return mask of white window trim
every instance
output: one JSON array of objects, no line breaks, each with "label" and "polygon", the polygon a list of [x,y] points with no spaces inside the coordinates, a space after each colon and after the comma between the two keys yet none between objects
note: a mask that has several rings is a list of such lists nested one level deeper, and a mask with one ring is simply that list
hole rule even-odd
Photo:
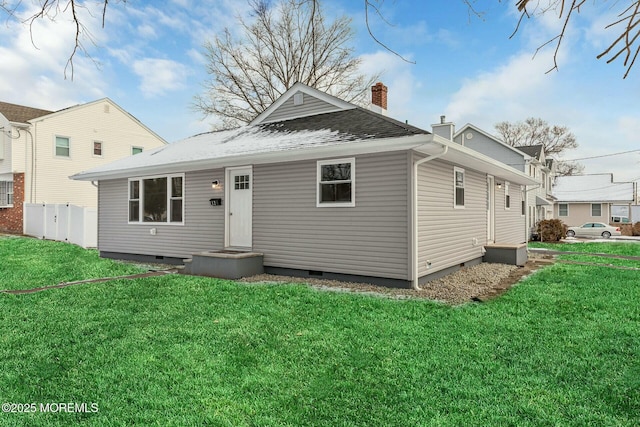
[{"label": "white window trim", "polygon": [[[104,142],[99,140],[94,140],[91,148],[92,156],[93,157],[100,158],[104,157]],[[100,143],[100,150],[101,154],[97,155],[96,153],[95,155],[95,143]]]},{"label": "white window trim", "polygon": [[[54,135],[53,140],[53,154],[54,158],[61,159],[71,159],[71,153],[72,141],[71,137],[62,135]],[[69,153],[68,156],[65,156],[57,155],[57,139],[60,138],[64,138],[68,140],[68,149]]]},{"label": "white window trim", "polygon": [[[13,181],[0,181],[0,184],[5,184],[2,187],[3,195],[2,199],[6,200],[6,204],[1,204],[0,202],[0,208],[9,208],[14,207],[13,203],[14,187],[13,189],[14,183]],[[9,195],[11,195],[11,199],[12,199],[11,203],[9,203]]]},{"label": "white window trim", "polygon": [[[184,226],[185,214],[186,196],[185,192],[186,182],[184,173],[177,173],[179,174],[159,175],[147,176],[141,177],[129,178],[127,184],[127,209],[126,213],[127,219],[127,223],[131,225],[140,225],[155,226],[157,225]],[[147,179],[154,179],[157,178],[167,178],[167,220],[163,222],[147,222],[143,221],[144,197],[144,188],[143,181]],[[171,196],[171,178],[182,177],[182,222],[170,222],[170,209],[172,197]],[[131,181],[139,181],[139,212],[139,221],[129,221],[129,202],[131,199]]]},{"label": "white window trim", "polygon": [[[317,161],[316,188],[316,207],[355,207],[356,191],[356,170],[355,157],[346,158],[323,160]],[[350,163],[351,175],[351,179],[348,181],[331,181],[335,183],[351,182],[351,202],[321,202],[321,170],[324,165],[338,164],[340,163]]]},{"label": "white window trim", "polygon": [[[565,218],[569,216],[569,204],[567,203],[559,203],[558,206],[558,217],[562,217]],[[567,209],[566,210],[566,215],[562,215],[560,209],[560,205],[566,205]]]},{"label": "white window trim", "polygon": [[[510,210],[511,208],[511,203],[510,188],[510,184],[509,182],[505,182],[504,185],[505,189],[504,194],[504,206],[505,210]],[[507,197],[509,200],[509,206],[507,206]]]},{"label": "white window trim", "polygon": [[[604,205],[601,203],[591,203],[590,208],[590,213],[592,218],[599,218],[603,217],[602,213],[603,213],[602,205]],[[594,215],[593,212],[593,207],[596,205],[600,205],[600,215]]]},{"label": "white window trim", "polygon": [[[466,176],[465,169],[457,167],[453,167],[453,205],[454,209],[465,209],[466,195]],[[461,172],[463,180],[462,179],[463,199],[463,204],[458,206],[456,199],[456,189],[457,191],[456,174],[457,172]]]}]

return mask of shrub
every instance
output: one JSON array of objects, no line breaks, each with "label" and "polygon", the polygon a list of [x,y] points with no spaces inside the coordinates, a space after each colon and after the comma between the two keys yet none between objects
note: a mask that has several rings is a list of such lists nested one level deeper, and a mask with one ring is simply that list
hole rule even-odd
[{"label": "shrub", "polygon": [[557,219],[550,219],[546,220],[541,220],[538,224],[537,229],[538,235],[541,241],[552,241],[556,242],[565,237],[566,237],[566,233],[567,227],[561,220]]},{"label": "shrub", "polygon": [[633,224],[632,233],[633,236],[640,236],[640,221]]}]

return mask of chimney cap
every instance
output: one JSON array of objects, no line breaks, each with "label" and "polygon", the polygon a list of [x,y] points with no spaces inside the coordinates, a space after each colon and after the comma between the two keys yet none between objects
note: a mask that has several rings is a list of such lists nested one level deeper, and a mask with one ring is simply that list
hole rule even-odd
[{"label": "chimney cap", "polygon": [[443,124],[445,123],[446,117],[445,115],[441,115],[440,118],[440,123]]}]

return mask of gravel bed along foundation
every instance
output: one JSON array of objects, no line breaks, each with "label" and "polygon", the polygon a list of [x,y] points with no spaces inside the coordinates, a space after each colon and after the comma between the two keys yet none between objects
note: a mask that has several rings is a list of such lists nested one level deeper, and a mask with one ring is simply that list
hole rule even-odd
[{"label": "gravel bed along foundation", "polygon": [[292,283],[304,283],[321,290],[356,292],[401,299],[406,298],[421,298],[438,301],[453,305],[461,304],[471,301],[483,301],[502,294],[525,276],[542,266],[551,262],[549,256],[540,256],[531,254],[530,259],[524,267],[503,264],[483,263],[469,267],[464,267],[456,272],[421,285],[421,290],[390,288],[363,283],[345,282],[311,278],[292,277],[271,275],[264,274],[240,279],[239,282],[250,283],[277,284]]}]

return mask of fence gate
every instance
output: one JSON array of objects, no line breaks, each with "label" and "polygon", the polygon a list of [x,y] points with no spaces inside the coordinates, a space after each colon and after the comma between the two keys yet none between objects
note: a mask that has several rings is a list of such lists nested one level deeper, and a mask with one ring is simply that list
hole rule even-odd
[{"label": "fence gate", "polygon": [[97,246],[97,209],[77,206],[68,204],[42,204],[24,203],[24,234],[43,239],[65,241],[87,248]]}]

